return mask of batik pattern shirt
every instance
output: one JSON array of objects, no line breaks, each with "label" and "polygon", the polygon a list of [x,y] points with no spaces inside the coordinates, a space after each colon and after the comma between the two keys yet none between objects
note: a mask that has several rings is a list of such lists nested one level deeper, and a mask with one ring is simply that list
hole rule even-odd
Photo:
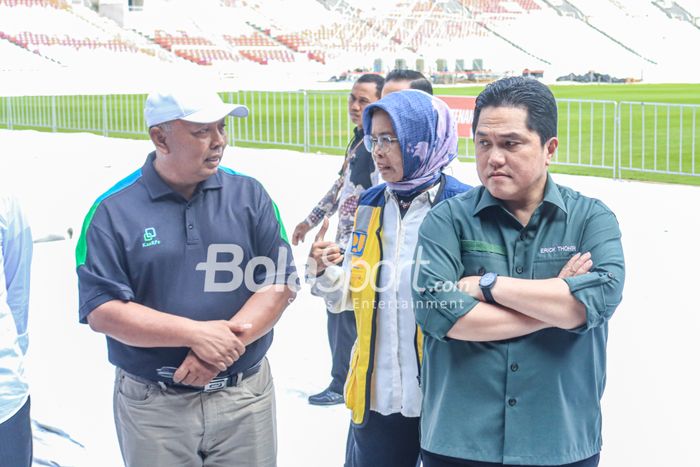
[{"label": "batik pattern shirt", "polygon": [[360,195],[367,189],[381,182],[380,175],[373,162],[371,154],[365,147],[363,143],[364,131],[355,127],[353,139],[348,146],[345,159],[338,178],[330,189],[313,209],[304,222],[313,228],[321,222],[324,217],[331,217],[337,210],[339,217],[336,238],[335,242],[343,248],[348,242],[351,235],[355,213]]}]

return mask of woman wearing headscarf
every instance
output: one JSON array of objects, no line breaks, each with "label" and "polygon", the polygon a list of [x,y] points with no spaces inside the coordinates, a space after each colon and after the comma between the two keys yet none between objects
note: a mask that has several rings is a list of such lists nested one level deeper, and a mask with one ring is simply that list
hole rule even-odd
[{"label": "woman wearing headscarf", "polygon": [[351,241],[344,252],[335,244],[323,241],[324,226],[311,249],[310,262],[312,293],[325,297],[330,311],[354,310],[358,336],[354,346],[344,393],[346,404],[352,413],[346,452],[345,467],[415,467],[419,459],[419,418],[421,409],[420,366],[422,355],[422,333],[416,325],[411,294],[411,276],[416,248],[419,226],[431,207],[441,201],[471,188],[442,172],[457,155],[456,124],[444,102],[421,91],[406,90],[393,93],[368,106],[363,113],[365,141],[385,182],[366,191],[359,200]]}]

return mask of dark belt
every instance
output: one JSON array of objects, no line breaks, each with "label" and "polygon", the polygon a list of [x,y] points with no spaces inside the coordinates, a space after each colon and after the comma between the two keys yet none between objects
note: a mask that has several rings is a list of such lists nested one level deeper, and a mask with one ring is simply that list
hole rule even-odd
[{"label": "dark belt", "polygon": [[196,391],[206,392],[215,392],[228,387],[235,387],[242,381],[258,373],[261,369],[262,361],[252,367],[242,372],[213,378],[208,384],[203,387],[193,386],[176,383],[165,384],[172,387],[184,388]]},{"label": "dark belt", "polygon": [[198,392],[204,392],[206,393],[219,391],[227,387],[233,387],[238,386],[240,382],[256,374],[260,371],[262,364],[262,360],[248,369],[241,372],[223,376],[218,376],[214,378],[206,385],[202,387],[183,384],[165,381],[152,381],[135,375],[129,374],[132,378],[145,384],[156,384],[162,387],[169,387],[188,390]]}]

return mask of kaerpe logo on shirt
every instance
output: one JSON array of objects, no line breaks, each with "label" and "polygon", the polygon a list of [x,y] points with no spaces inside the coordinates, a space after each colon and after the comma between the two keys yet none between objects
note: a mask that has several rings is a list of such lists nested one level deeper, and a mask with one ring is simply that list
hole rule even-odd
[{"label": "kaerpe logo on shirt", "polygon": [[144,248],[157,245],[161,243],[156,237],[157,235],[156,231],[154,227],[149,227],[144,230],[142,247]]}]

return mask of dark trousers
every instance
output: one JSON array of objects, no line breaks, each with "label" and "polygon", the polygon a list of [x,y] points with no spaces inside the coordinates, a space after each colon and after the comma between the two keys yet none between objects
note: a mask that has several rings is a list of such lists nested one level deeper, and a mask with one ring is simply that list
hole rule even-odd
[{"label": "dark trousers", "polygon": [[[422,450],[423,467],[453,467],[457,466],[462,467],[517,467],[511,464],[505,464],[465,460],[439,455]],[[597,467],[599,463],[599,453],[589,458],[577,462],[556,466],[549,467]],[[529,466],[532,467],[541,467],[539,466]]]},{"label": "dark trousers", "polygon": [[339,313],[332,313],[327,311],[328,318],[327,325],[329,343],[332,357],[332,365],[331,372],[332,380],[329,389],[339,394],[343,394],[343,390],[347,377],[352,348],[357,336],[354,312],[350,311],[346,311]]},{"label": "dark trousers", "polygon": [[31,429],[30,406],[29,398],[22,408],[9,419],[0,425],[0,465],[16,467],[29,467],[32,463],[33,442]]},{"label": "dark trousers", "polygon": [[369,410],[367,423],[361,427],[354,426],[351,422],[347,441],[345,467],[415,467],[419,464],[420,452],[419,417],[408,418],[400,414],[393,414],[386,416]]}]

